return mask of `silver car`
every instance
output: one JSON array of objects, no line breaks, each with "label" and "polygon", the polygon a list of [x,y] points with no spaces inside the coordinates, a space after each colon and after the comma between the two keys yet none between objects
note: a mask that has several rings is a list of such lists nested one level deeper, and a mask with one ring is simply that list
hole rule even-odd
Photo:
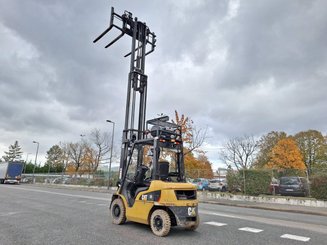
[{"label": "silver car", "polygon": [[227,190],[227,183],[219,179],[212,179],[214,180],[210,180],[208,186],[208,190],[211,191],[217,191],[226,192]]}]

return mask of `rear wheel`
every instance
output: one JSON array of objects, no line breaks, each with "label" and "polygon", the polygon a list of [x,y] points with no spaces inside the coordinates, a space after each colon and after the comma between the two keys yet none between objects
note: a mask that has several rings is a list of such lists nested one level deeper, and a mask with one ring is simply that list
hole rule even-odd
[{"label": "rear wheel", "polygon": [[122,200],[123,199],[117,198],[112,203],[111,207],[112,223],[119,225],[125,223],[126,219],[126,210]]},{"label": "rear wheel", "polygon": [[171,226],[171,222],[169,214],[164,210],[158,209],[153,212],[151,216],[150,223],[151,229],[154,234],[161,237],[168,235],[169,231],[170,233]]}]

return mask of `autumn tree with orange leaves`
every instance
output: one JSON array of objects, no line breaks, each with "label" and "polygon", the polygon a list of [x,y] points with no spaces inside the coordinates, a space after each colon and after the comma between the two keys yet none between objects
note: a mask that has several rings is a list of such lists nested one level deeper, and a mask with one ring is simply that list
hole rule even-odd
[{"label": "autumn tree with orange leaves", "polygon": [[[200,178],[198,177],[207,178],[213,178],[213,173],[211,164],[201,147],[206,137],[207,129],[197,129],[192,119],[187,117],[183,114],[180,116],[178,112],[175,110],[175,120],[171,120],[175,123],[181,126],[182,130],[183,143],[184,149],[184,158],[185,170],[188,177],[195,178]],[[195,156],[194,152],[198,154]]]},{"label": "autumn tree with orange leaves", "polygon": [[181,126],[182,130],[183,144],[185,148],[184,152],[184,156],[194,151],[198,152],[199,153],[203,153],[202,149],[201,151],[201,146],[206,138],[207,130],[208,129],[197,129],[192,119],[188,117],[187,117],[183,114],[180,116],[178,112],[175,109],[175,120],[171,121],[176,124]]},{"label": "autumn tree with orange leaves", "polygon": [[277,169],[292,169],[305,170],[305,166],[302,155],[294,139],[290,137],[286,137],[288,138],[281,139],[273,148],[270,154],[270,160],[267,165],[268,168]]}]

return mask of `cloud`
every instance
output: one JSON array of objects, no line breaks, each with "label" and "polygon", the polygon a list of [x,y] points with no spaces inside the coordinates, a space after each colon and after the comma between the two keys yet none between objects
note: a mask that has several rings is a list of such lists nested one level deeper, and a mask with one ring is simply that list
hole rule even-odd
[{"label": "cloud", "polygon": [[[122,56],[130,51],[130,37],[125,36],[109,49],[103,48],[118,32],[111,33],[97,44],[91,42],[108,26],[110,6],[114,6],[116,12],[121,14],[127,9],[149,26],[157,35],[157,50],[146,58],[146,72],[149,77],[147,114],[149,118],[161,113],[172,115],[175,109],[191,117],[198,127],[208,127],[210,134],[206,143],[211,147],[218,146],[230,137],[246,134],[260,135],[275,130],[283,130],[292,133],[313,128],[326,133],[326,69],[327,64],[325,44],[327,37],[326,1],[227,1],[108,1],[49,1],[32,0],[28,1],[5,0],[0,2],[0,43],[2,50],[0,57],[0,135],[0,151],[4,150],[18,138],[27,152],[35,149],[30,140],[40,140],[44,152],[59,141],[79,141],[79,135],[93,128],[109,130],[106,119],[116,121],[116,133],[121,132],[124,116],[129,59]],[[117,137],[117,146],[121,137]]]}]

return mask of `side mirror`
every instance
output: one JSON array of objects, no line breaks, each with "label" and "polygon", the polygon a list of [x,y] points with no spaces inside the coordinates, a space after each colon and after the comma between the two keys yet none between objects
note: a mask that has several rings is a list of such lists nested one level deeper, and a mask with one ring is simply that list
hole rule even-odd
[{"label": "side mirror", "polygon": [[117,184],[116,184],[118,188],[121,186],[121,182],[119,181],[117,181]]}]

